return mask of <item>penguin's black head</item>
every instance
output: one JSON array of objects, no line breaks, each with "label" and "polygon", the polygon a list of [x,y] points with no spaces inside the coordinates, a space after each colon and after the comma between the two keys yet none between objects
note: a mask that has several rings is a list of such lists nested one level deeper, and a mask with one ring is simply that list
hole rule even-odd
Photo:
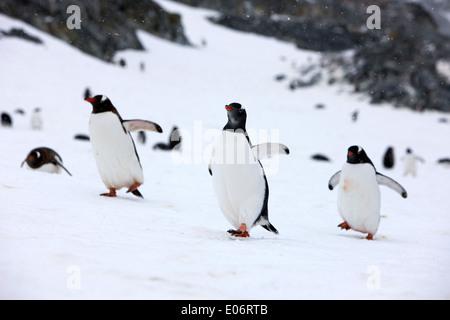
[{"label": "penguin's black head", "polygon": [[247,116],[246,111],[244,108],[242,108],[241,104],[235,102],[225,106],[226,111],[227,109],[228,122],[224,128],[224,130],[231,129],[235,130],[237,129],[241,129],[245,131],[246,120]]},{"label": "penguin's black head", "polygon": [[92,104],[93,108],[93,113],[99,113],[103,112],[112,111],[115,109],[108,97],[107,97],[103,95],[97,95],[91,98],[86,98],[85,101],[89,102]]},{"label": "penguin's black head", "polygon": [[26,160],[30,167],[33,167],[39,163],[41,162],[42,156],[40,152],[36,150],[32,150],[28,155]]},{"label": "penguin's black head", "polygon": [[360,147],[355,145],[348,148],[347,159],[347,163],[353,164],[366,163],[370,163],[373,167],[373,164],[370,159],[367,155],[363,148]]}]

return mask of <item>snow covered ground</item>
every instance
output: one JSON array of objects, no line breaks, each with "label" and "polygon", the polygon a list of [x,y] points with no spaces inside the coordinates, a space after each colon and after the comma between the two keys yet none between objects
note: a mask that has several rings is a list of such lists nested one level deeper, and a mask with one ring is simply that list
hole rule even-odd
[{"label": "snow covered ground", "polygon": [[[0,109],[13,115],[13,128],[0,128],[0,298],[5,299],[450,299],[450,169],[435,164],[438,158],[450,156],[450,124],[437,121],[450,115],[433,112],[416,113],[409,110],[369,105],[366,98],[353,94],[348,87],[322,85],[290,92],[287,82],[275,82],[274,75],[283,73],[294,77],[293,61],[297,66],[318,58],[315,53],[298,50],[292,45],[264,37],[233,31],[212,24],[205,19],[214,12],[191,8],[171,2],[158,0],[166,10],[181,13],[186,32],[195,47],[183,47],[143,33],[138,33],[148,51],[125,51],[117,55],[127,60],[127,68],[107,64],[89,56],[19,21],[0,15],[0,25],[3,30],[19,27],[44,40],[43,46],[13,38],[0,38]],[[207,168],[213,138],[226,122],[225,104],[238,101],[247,109],[249,130],[253,142],[277,140],[289,146],[292,154],[265,161],[270,189],[269,218],[281,234],[275,235],[259,227],[252,229],[248,239],[232,239],[226,231],[231,227],[220,212]],[[117,198],[99,197],[106,190],[98,174],[89,142],[73,140],[75,133],[86,133],[92,106],[82,99],[86,86],[94,93],[108,95],[124,119],[139,118],[155,121],[165,130],[163,134],[149,133],[145,145],[136,142],[146,181],[140,189],[144,200],[119,190]],[[406,199],[382,186],[381,225],[373,241],[367,241],[361,233],[340,230],[337,226],[341,221],[336,208],[337,192],[327,190],[328,178],[344,164],[347,147],[357,143],[365,149],[379,171],[397,180],[407,189],[410,196]],[[19,167],[28,152],[37,146],[46,146],[58,151],[72,175],[35,172]],[[154,143],[167,140],[173,125],[180,127],[184,134],[183,154],[151,150]],[[401,156],[409,146],[427,162],[418,165],[418,175],[404,177]],[[381,159],[388,145],[395,147],[396,165],[392,170],[383,169]],[[29,123],[32,110],[38,106],[42,108],[43,130],[33,131]],[[329,163],[311,161],[310,155],[323,152],[333,160]],[[351,112],[359,110],[358,122],[351,122]],[[24,116],[13,113],[18,107],[26,110]],[[147,67],[144,73],[138,69],[142,60]],[[317,103],[325,104],[325,109],[315,109]]]}]

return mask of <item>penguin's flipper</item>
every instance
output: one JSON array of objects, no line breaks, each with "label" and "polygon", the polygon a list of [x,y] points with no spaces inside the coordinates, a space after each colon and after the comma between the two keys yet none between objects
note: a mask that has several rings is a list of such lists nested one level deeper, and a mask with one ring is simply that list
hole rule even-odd
[{"label": "penguin's flipper", "polygon": [[208,170],[211,176],[213,175],[212,170],[212,165],[211,167],[212,161],[212,159],[209,163],[208,168]]},{"label": "penguin's flipper", "polygon": [[163,132],[162,128],[156,123],[150,121],[134,119],[135,120],[123,120],[122,124],[126,130],[130,132],[139,131],[145,130],[150,131],[161,133]]},{"label": "penguin's flipper", "polygon": [[397,182],[391,178],[388,177],[382,174],[377,172],[376,174],[377,180],[379,184],[384,185],[392,189],[398,193],[404,198],[407,198],[407,191]]},{"label": "penguin's flipper", "polygon": [[333,190],[337,184],[338,184],[340,179],[341,171],[338,171],[331,177],[328,183],[328,188],[331,190]]},{"label": "penguin's flipper", "polygon": [[253,146],[252,145],[252,149],[259,160],[271,157],[271,156],[279,154],[284,154],[288,155],[290,152],[289,148],[286,145],[278,143],[263,143]]},{"label": "penguin's flipper", "polygon": [[63,165],[62,162],[55,158],[56,159],[52,159],[54,160],[50,162],[54,163],[52,164],[59,166],[65,170],[69,175],[69,176],[73,176],[72,175]]}]

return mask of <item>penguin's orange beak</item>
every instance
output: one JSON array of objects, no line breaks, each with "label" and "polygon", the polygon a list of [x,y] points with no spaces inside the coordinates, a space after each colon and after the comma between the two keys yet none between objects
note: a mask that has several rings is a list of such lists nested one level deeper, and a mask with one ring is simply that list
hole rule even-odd
[{"label": "penguin's orange beak", "polygon": [[354,155],[354,153],[350,151],[349,153],[348,151],[348,155]]},{"label": "penguin's orange beak", "polygon": [[226,104],[225,109],[229,111],[233,110],[233,108],[227,105]]},{"label": "penguin's orange beak", "polygon": [[95,101],[93,98],[86,98],[85,101],[91,102],[91,103]]}]

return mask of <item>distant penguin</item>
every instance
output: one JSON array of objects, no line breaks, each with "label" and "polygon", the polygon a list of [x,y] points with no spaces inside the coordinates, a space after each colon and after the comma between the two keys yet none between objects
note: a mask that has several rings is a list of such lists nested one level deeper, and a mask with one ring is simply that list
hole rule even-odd
[{"label": "distant penguin", "polygon": [[145,144],[146,142],[146,135],[144,131],[139,131],[137,137],[138,141],[142,144]]},{"label": "distant penguin", "polygon": [[180,148],[180,144],[182,139],[179,131],[177,127],[175,126],[174,126],[170,135],[168,143],[158,143],[153,146],[154,151],[155,150],[164,150],[168,151],[173,150],[179,150]]},{"label": "distant penguin", "polygon": [[372,162],[360,146],[351,146],[348,150],[347,157],[347,161],[343,166],[342,170],[334,174],[330,179],[328,185],[329,189],[332,190],[338,185],[338,200],[337,202],[339,214],[345,220],[338,227],[348,230],[351,229],[364,233],[368,233],[366,239],[373,240],[373,236],[377,232],[380,220],[380,193],[379,184],[387,186],[399,193],[403,198],[407,198],[407,192],[402,186],[392,179],[377,172]]},{"label": "distant penguin", "polygon": [[351,117],[353,122],[356,122],[358,118],[359,112],[359,110],[355,110],[352,114]]},{"label": "distant penguin", "polygon": [[444,166],[450,167],[450,158],[441,158],[437,160],[437,163]]},{"label": "distant penguin", "polygon": [[214,190],[221,210],[226,218],[236,229],[227,230],[232,235],[238,237],[249,237],[249,230],[256,225],[260,225],[269,231],[278,234],[277,229],[269,222],[268,213],[268,207],[269,189],[267,179],[259,159],[276,154],[289,154],[289,150],[285,145],[270,143],[252,146],[246,131],[246,110],[238,103],[232,103],[224,107],[227,111],[228,121],[221,134],[216,141],[209,166],[209,171],[212,176]]},{"label": "distant penguin", "polygon": [[88,135],[84,134],[76,134],[74,137],[75,140],[89,141],[90,139]]},{"label": "distant penguin", "polygon": [[84,99],[86,99],[92,97],[91,91],[90,91],[89,87],[87,87],[84,92]]},{"label": "distant penguin", "polygon": [[406,176],[410,174],[414,177],[418,176],[417,175],[417,163],[419,162],[424,163],[424,159],[421,157],[414,154],[411,148],[407,148],[406,150],[406,154],[400,159],[405,162],[404,163],[404,176]]},{"label": "distant penguin", "polygon": [[384,168],[388,169],[392,169],[394,166],[395,162],[394,151],[393,147],[389,146],[386,151],[383,157],[383,164]]},{"label": "distant penguin", "polygon": [[53,150],[49,148],[45,147],[39,147],[31,150],[23,162],[22,161],[21,168],[25,164],[28,169],[36,170],[51,173],[60,173],[62,167],[71,177],[71,173],[63,166],[63,162],[61,156]]},{"label": "distant penguin", "polygon": [[37,108],[35,108],[31,117],[31,126],[33,130],[41,130],[42,128],[43,123],[41,115],[41,110],[38,106]]},{"label": "distant penguin", "polygon": [[311,157],[311,159],[318,161],[328,162],[330,161],[329,157],[325,156],[327,155],[319,154],[313,154]]},{"label": "distant penguin", "polygon": [[14,109],[14,113],[19,114],[23,116],[25,115],[25,111],[23,109],[19,108],[15,110]]},{"label": "distant penguin", "polygon": [[12,118],[8,113],[4,112],[2,112],[1,115],[1,122],[2,126],[7,127],[12,127]]},{"label": "distant penguin", "polygon": [[100,194],[103,196],[116,197],[116,190],[123,188],[128,188],[128,191],[137,196],[143,197],[137,188],[144,183],[144,179],[142,167],[130,132],[144,130],[152,131],[162,133],[161,127],[156,123],[144,120],[123,120],[117,110],[106,96],[102,95],[96,95],[95,97],[84,99],[92,104],[93,109],[90,118],[89,125],[90,139],[98,170],[104,184],[109,189],[109,193]]}]

